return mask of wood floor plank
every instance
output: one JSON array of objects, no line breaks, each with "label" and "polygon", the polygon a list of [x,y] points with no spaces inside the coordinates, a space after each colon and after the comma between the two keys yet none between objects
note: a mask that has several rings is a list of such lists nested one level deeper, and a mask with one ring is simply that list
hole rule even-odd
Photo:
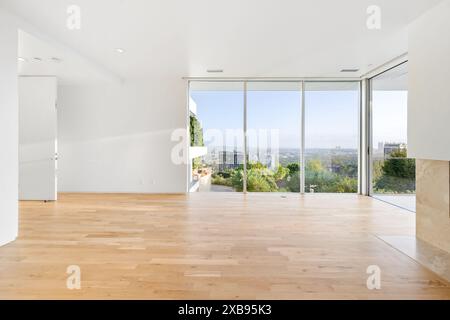
[{"label": "wood floor plank", "polygon": [[[414,236],[414,214],[371,198],[352,195],[326,195],[271,194],[197,193],[186,195],[95,194],[61,194],[58,203],[22,202],[20,206],[20,236],[15,242],[0,248],[0,299],[50,299],[54,298],[63,299],[450,299],[450,284],[381,240],[375,235]],[[66,270],[69,265],[78,265],[81,269],[81,290],[68,290],[66,286]],[[366,269],[369,265],[378,265],[381,269],[381,290],[368,290]]]}]

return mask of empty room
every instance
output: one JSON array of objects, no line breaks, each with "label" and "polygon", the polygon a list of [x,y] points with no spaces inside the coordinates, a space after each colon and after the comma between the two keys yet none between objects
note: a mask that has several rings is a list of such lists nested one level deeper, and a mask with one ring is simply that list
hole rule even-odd
[{"label": "empty room", "polygon": [[[178,0],[0,0],[0,300],[160,300],[183,301],[250,300],[450,300],[450,91],[446,88],[450,71],[450,0],[345,1],[317,0],[182,1]],[[190,311],[188,304],[179,314]]]}]

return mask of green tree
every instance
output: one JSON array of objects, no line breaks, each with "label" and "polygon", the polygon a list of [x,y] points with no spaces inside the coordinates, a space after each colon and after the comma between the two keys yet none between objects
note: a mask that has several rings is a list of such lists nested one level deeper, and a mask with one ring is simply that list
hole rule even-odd
[{"label": "green tree", "polygon": [[[300,175],[293,173],[292,176],[291,174],[287,180],[286,185],[286,186],[290,192],[300,192]],[[298,173],[298,171],[296,172]]]},{"label": "green tree", "polygon": [[404,148],[403,150],[398,150],[391,153],[389,158],[385,160],[382,166],[382,174],[376,182],[374,186],[377,192],[386,193],[413,193],[415,189],[415,160],[407,158],[407,152]]},{"label": "green tree", "polygon": [[[258,169],[263,170],[267,169],[267,166],[266,166],[260,162],[256,162],[250,161],[247,165],[247,169]],[[241,164],[241,166],[240,169],[242,166]]]},{"label": "green tree", "polygon": [[300,171],[300,167],[298,163],[289,163],[287,166],[288,171],[289,169],[289,175],[292,175]]},{"label": "green tree", "polygon": [[383,175],[383,161],[381,160],[375,160],[374,162],[373,160],[372,169],[373,181],[378,181]]},{"label": "green tree", "polygon": [[247,177],[247,190],[251,192],[273,192],[278,191],[278,187],[275,180],[274,175],[267,172],[267,171],[259,169],[249,169]]},{"label": "green tree", "polygon": [[315,159],[307,162],[305,176],[305,185],[308,192],[310,188],[319,193],[357,193],[357,178],[350,177],[343,175],[334,173],[329,171],[325,169],[319,159]]},{"label": "green tree", "polygon": [[231,184],[236,191],[241,192],[243,191],[243,169],[241,168],[234,170],[231,173],[231,178],[230,176],[231,182]]},{"label": "green tree", "polygon": [[313,159],[308,161],[307,161],[305,170],[310,172],[319,173],[324,171],[324,169],[321,160],[317,159]]},{"label": "green tree", "polygon": [[194,170],[197,170],[201,168],[202,166],[202,159],[201,157],[197,157],[192,160],[193,164],[192,165]]},{"label": "green tree", "polygon": [[277,168],[277,169],[274,174],[274,177],[276,181],[280,181],[284,179],[289,175],[290,171],[289,169],[279,165]]},{"label": "green tree", "polygon": [[410,179],[415,179],[415,159],[408,159],[406,150],[401,150],[395,151],[390,154],[390,158],[385,161],[382,170],[384,175],[389,176]]},{"label": "green tree", "polygon": [[215,174],[212,176],[212,180],[211,183],[215,185],[220,185],[232,187],[232,180],[221,175]]},{"label": "green tree", "polygon": [[203,130],[198,120],[195,116],[191,115],[190,118],[190,134],[191,146],[204,146],[203,135]]},{"label": "green tree", "polygon": [[[259,162],[252,162],[248,164],[247,175],[247,190],[250,192],[273,192],[278,191],[278,187],[276,181],[276,173],[269,169],[264,165]],[[236,191],[243,191],[243,170],[242,166],[235,170],[231,175],[232,186],[234,187]],[[286,175],[287,171],[285,167],[276,171],[279,176]]]},{"label": "green tree", "polygon": [[329,192],[344,193],[356,193],[357,191],[357,179],[344,176],[345,177],[341,177],[337,176],[331,187],[332,191],[327,191]]}]

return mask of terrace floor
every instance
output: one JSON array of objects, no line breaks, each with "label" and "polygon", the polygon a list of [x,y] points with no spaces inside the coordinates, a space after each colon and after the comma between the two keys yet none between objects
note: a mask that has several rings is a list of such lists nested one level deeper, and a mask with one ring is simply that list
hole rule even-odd
[{"label": "terrace floor", "polygon": [[416,198],[415,194],[374,194],[373,197],[382,201],[392,204],[401,208],[403,208],[412,212],[416,212]]}]

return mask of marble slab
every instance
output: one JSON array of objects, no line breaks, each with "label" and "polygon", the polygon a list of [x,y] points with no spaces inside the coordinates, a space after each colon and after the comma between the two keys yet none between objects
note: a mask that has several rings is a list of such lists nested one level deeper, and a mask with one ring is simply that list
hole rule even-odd
[{"label": "marble slab", "polygon": [[421,160],[416,160],[416,177],[417,181],[416,186],[416,233],[417,237],[449,253],[450,253],[450,163],[447,161]]},{"label": "marble slab", "polygon": [[410,257],[425,267],[429,269],[444,279],[450,282],[450,254],[428,243],[413,236],[382,236],[378,235],[377,237],[384,241],[389,245]]}]

